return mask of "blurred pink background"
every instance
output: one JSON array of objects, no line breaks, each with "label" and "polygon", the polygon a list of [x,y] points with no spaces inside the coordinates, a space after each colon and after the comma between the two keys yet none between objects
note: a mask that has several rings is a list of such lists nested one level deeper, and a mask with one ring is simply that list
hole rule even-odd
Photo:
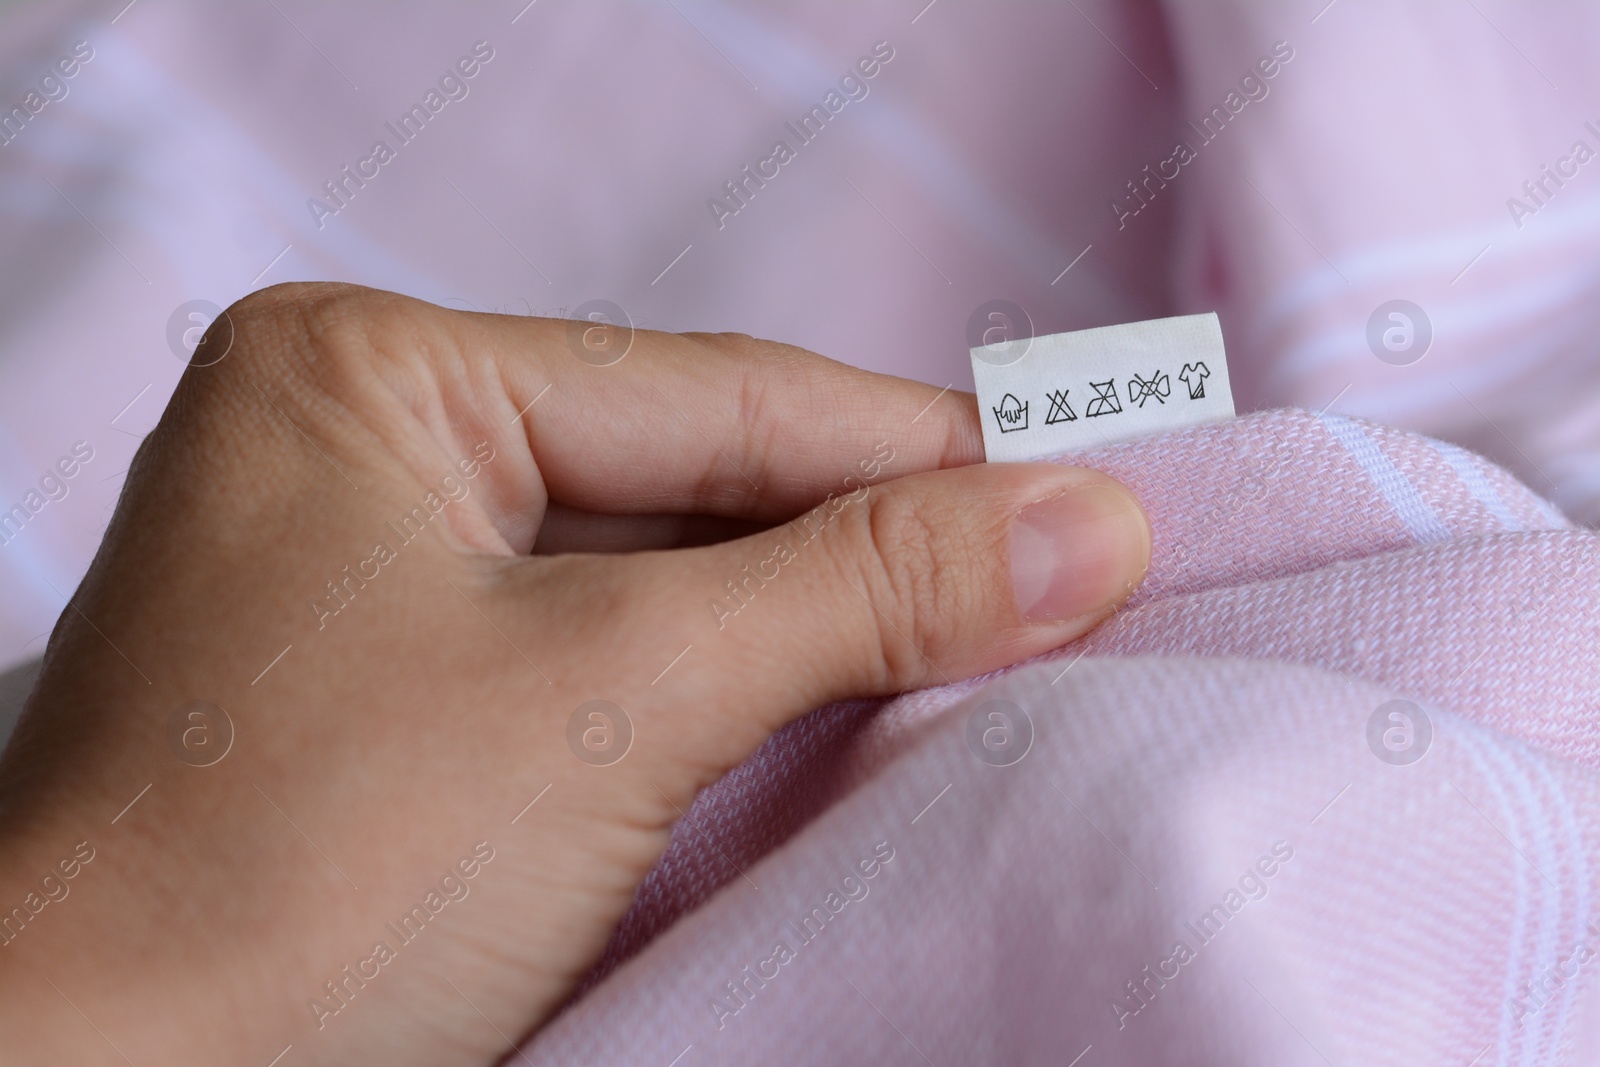
[{"label": "blurred pink background", "polygon": [[[843,5],[674,3],[317,4],[296,0],[250,5],[118,2],[27,4],[0,11],[0,108],[19,106],[78,44],[92,55],[0,149],[0,509],[19,503],[79,440],[94,456],[0,551],[0,666],[34,656],[93,554],[139,437],[154,424],[184,365],[168,327],[189,300],[224,306],[254,289],[291,279],[347,279],[462,308],[558,315],[592,298],[611,299],[648,328],[744,331],[783,340],[870,368],[968,389],[967,320],[988,299],[1018,303],[1041,333],[1214,308],[1222,315],[1240,411],[1290,404],[1354,414],[1446,437],[1504,463],[1582,522],[1600,518],[1600,361],[1593,355],[1600,167],[1582,167],[1518,225],[1506,202],[1589,134],[1600,16],[1593,8],[1366,0],[1016,3],[904,0]],[[308,204],[482,40],[494,58],[321,229]],[[894,54],[814,140],[720,228],[706,201],[756,163],[880,41]],[[1280,41],[1292,54],[1254,99],[1134,216],[1127,184],[1164,160]],[[1366,340],[1369,316],[1395,298],[1424,308],[1434,337],[1424,358],[1403,367],[1380,362]]]}]

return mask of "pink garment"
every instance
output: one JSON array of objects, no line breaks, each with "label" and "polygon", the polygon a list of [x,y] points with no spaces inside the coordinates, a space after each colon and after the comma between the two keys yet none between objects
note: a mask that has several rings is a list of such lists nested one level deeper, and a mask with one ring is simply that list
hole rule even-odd
[{"label": "pink garment", "polygon": [[[1069,457],[1121,477],[1146,501],[1158,537],[1150,577],[1130,605],[1087,638],[1027,665],[886,702],[827,708],[789,727],[693,805],[598,970],[607,976],[525,1047],[533,1063],[792,1063],[1071,1063],[1120,1064],[1578,1064],[1600,1056],[1600,922],[1591,893],[1591,859],[1600,845],[1600,542],[1494,466],[1453,446],[1339,416],[1282,410]],[[994,700],[1012,701],[1033,720],[1033,747],[1010,767],[981,762],[969,738],[972,718]],[[1412,748],[1394,753],[1368,723],[1391,700],[1411,700]],[[869,879],[875,848],[894,853]]]},{"label": "pink garment", "polygon": [[[1600,361],[1593,359],[1600,166],[1585,164],[1559,186],[1541,176],[1570,156],[1599,92],[1600,10],[1571,3],[1529,14],[1515,0],[1168,0],[1076,0],[1071,4],[849,3],[349,4],[66,1],[15,5],[0,13],[0,110],[16,105],[81,39],[95,55],[0,153],[0,511],[18,502],[78,439],[97,453],[66,499],[48,504],[0,553],[0,666],[34,655],[95,550],[138,437],[153,425],[183,368],[167,340],[171,317],[191,299],[226,305],[256,288],[285,280],[331,278],[399,290],[452,307],[553,314],[605,297],[651,328],[750,331],[877,370],[965,388],[968,316],[995,297],[1021,304],[1041,333],[1210,309],[1220,311],[1241,411],[1297,404],[1421,430],[1495,457],[1583,522],[1600,519]],[[480,39],[496,51],[469,87],[322,227],[306,205]],[[896,54],[815,140],[721,227],[707,205],[882,40]],[[1426,357],[1406,367],[1379,362],[1365,338],[1369,316],[1392,298],[1421,304],[1436,334]],[[1195,131],[1280,41],[1294,54],[1209,142]],[[1162,186],[1155,179],[1182,137],[1198,154]],[[1522,183],[1546,181],[1536,205]]]},{"label": "pink garment", "polygon": [[[967,318],[993,297],[1021,303],[1041,333],[1213,308],[1221,314],[1241,411],[1293,405],[1340,414],[1275,412],[1079,457],[1132,483],[1156,525],[1155,570],[1134,604],[1078,646],[994,677],[888,702],[825,708],[787,730],[695,804],[581,998],[527,1046],[534,1063],[768,1063],[1586,1063],[1597,1053],[1589,862],[1595,846],[1595,540],[1561,516],[1600,520],[1600,362],[1592,358],[1600,197],[1595,164],[1550,181],[1595,119],[1600,12],[1574,4],[1529,12],[1512,0],[1078,1],[1068,5],[613,3],[531,5],[84,3],[14,6],[0,15],[0,109],[8,109],[82,39],[95,55],[0,154],[0,509],[13,505],[80,439],[96,450],[80,476],[0,549],[0,665],[33,655],[95,549],[132,453],[182,371],[167,330],[185,301],[227,303],[275,281],[328,277],[398,290],[450,306],[549,314],[607,297],[650,328],[746,330],[879,370],[965,387]],[[308,201],[480,39],[497,55],[415,143],[320,228]],[[721,227],[706,205],[880,39],[896,56],[827,131]],[[1378,361],[1366,338],[1372,312],[1394,298],[1422,305],[1436,334],[1425,358],[1402,367]],[[1034,746],[1012,767],[980,763],[966,738],[974,712],[1000,698],[1028,711]],[[1167,181],[1159,169],[1281,40],[1294,57]],[[1420,762],[1391,766],[1368,724],[1391,698],[1425,706],[1434,734]],[[760,977],[785,926],[821,905],[823,935]],[[1495,456],[1541,494],[1457,448],[1348,417],[1418,429]],[[1223,925],[1203,942],[1187,929],[1208,914]]]}]

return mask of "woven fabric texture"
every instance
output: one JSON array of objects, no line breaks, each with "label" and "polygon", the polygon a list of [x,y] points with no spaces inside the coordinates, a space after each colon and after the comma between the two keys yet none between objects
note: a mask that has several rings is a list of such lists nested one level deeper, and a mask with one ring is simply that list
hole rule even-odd
[{"label": "woven fabric texture", "polygon": [[[1073,456],[1130,483],[1148,507],[1157,536],[1150,579],[1123,610],[1082,641],[1003,672],[886,701],[832,706],[793,724],[695,802],[584,993],[525,1049],[535,1063],[938,1063],[1262,1063],[1580,1063],[1600,1054],[1600,929],[1591,898],[1591,859],[1600,840],[1600,542],[1499,469],[1450,445],[1348,418],[1288,409]],[[990,711],[1009,705],[1032,725],[1025,756],[1005,767],[979,757]]]}]

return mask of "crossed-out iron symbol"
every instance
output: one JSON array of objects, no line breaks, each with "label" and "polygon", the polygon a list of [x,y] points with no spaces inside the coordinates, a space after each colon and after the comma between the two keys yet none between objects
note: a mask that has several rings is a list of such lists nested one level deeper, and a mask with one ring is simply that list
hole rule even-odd
[{"label": "crossed-out iron symbol", "polygon": [[1157,369],[1148,381],[1135,372],[1128,384],[1128,396],[1129,402],[1137,401],[1141,410],[1146,400],[1153,397],[1164,406],[1166,396],[1170,396],[1170,376]]}]

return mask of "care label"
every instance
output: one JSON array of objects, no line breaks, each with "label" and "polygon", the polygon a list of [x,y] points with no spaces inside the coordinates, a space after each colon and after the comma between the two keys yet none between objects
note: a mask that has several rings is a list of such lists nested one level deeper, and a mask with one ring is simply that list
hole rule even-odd
[{"label": "care label", "polygon": [[1229,419],[1235,415],[1219,319],[1214,312],[1125,324],[990,344],[970,350],[988,462],[1031,461],[1207,422]]}]

